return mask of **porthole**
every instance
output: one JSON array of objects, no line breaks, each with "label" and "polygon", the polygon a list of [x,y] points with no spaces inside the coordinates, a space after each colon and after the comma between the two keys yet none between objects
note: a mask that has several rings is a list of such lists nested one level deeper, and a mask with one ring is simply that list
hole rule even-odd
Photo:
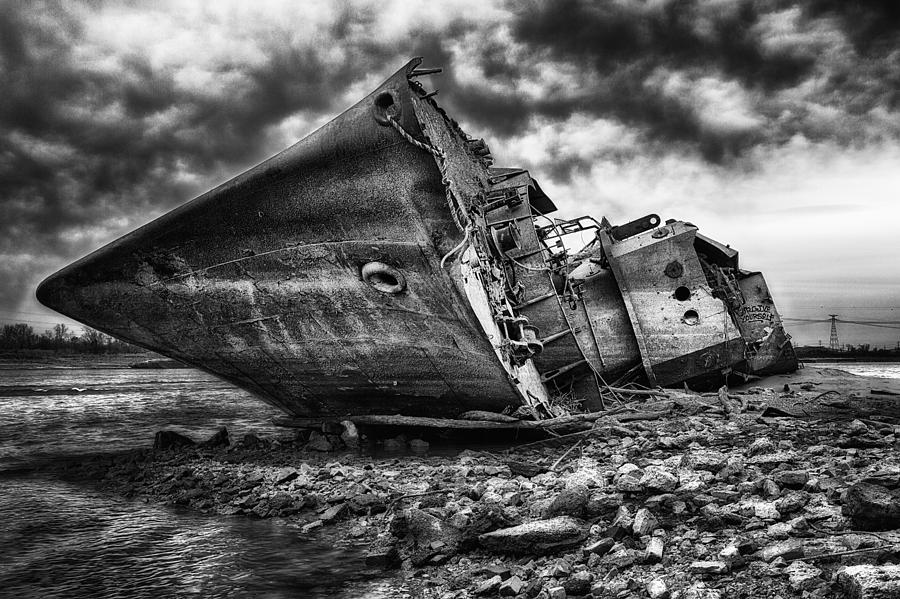
[{"label": "porthole", "polygon": [[691,294],[690,289],[685,286],[678,286],[675,290],[673,295],[675,299],[682,302],[686,301],[691,298]]},{"label": "porthole", "polygon": [[700,320],[698,312],[696,310],[690,309],[685,312],[682,319],[685,324],[691,325],[695,325],[699,324]]},{"label": "porthole", "polygon": [[406,289],[406,280],[402,273],[398,270],[386,264],[379,262],[369,262],[362,267],[361,272],[362,279],[370,286],[380,292],[387,294],[398,294],[402,292]]}]

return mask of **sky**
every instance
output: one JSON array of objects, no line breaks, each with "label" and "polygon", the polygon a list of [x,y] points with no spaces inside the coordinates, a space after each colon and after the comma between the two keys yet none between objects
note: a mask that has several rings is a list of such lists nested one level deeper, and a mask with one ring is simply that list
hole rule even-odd
[{"label": "sky", "polygon": [[[441,90],[436,100],[473,136],[486,138],[498,166],[526,166],[567,218],[587,214],[622,223],[649,213],[690,221],[703,233],[739,249],[743,268],[763,271],[783,316],[818,320],[833,312],[845,320],[900,322],[900,75],[900,4],[892,0],[633,0],[525,2],[380,0],[372,1],[50,2],[3,0],[0,13],[0,322],[30,321],[38,332],[64,319],[36,303],[33,289],[47,275],[293,144],[353,104],[416,55],[445,70],[424,82]],[[900,329],[840,324],[841,342],[897,345]],[[797,343],[829,343],[827,323],[789,326]]]}]

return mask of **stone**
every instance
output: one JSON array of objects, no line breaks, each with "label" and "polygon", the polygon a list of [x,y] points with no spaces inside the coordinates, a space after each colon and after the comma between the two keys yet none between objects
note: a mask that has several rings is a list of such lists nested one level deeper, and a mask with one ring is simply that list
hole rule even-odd
[{"label": "stone", "polygon": [[669,596],[669,591],[665,582],[660,578],[655,578],[648,583],[646,588],[650,599],[667,599]]},{"label": "stone", "polygon": [[360,441],[358,429],[352,421],[348,420],[345,420],[340,423],[342,427],[342,432],[340,433],[340,437],[346,447],[353,449],[358,448]]},{"label": "stone", "polygon": [[664,551],[664,540],[660,537],[651,537],[646,548],[646,561],[649,563],[657,563],[662,560]]},{"label": "stone", "polygon": [[900,596],[900,565],[888,565],[878,566],[865,564],[844,567],[838,572],[837,581],[846,594],[847,599],[894,599]]},{"label": "stone", "polygon": [[577,520],[568,516],[560,516],[552,519],[534,521],[519,525],[482,534],[478,537],[478,541],[485,549],[502,553],[520,553],[544,555],[567,549],[571,549],[580,545],[587,535],[586,528]]},{"label": "stone", "polygon": [[763,561],[770,562],[778,558],[789,560],[803,557],[805,552],[803,543],[798,540],[788,540],[769,545],[759,551],[759,556]]},{"label": "stone", "polygon": [[684,455],[681,466],[695,470],[707,471],[715,473],[724,468],[727,463],[727,456],[721,452],[713,450],[696,450]]},{"label": "stone", "polygon": [[768,527],[767,532],[768,536],[774,539],[787,539],[790,535],[793,529],[793,527],[788,522],[776,522]]},{"label": "stone", "polygon": [[644,488],[640,481],[643,476],[643,472],[635,464],[626,463],[618,468],[614,483],[617,490],[629,493],[637,493],[642,492]]},{"label": "stone", "polygon": [[561,491],[547,508],[545,512],[546,517],[551,517],[565,515],[577,517],[584,516],[590,495],[589,489],[584,485],[576,484]]},{"label": "stone", "polygon": [[863,422],[857,419],[855,419],[848,424],[844,430],[847,434],[852,435],[863,435],[869,432],[869,427]]},{"label": "stone", "polygon": [[310,435],[309,440],[305,449],[322,452],[329,452],[333,450],[333,446],[324,434],[317,431],[312,431]]},{"label": "stone", "polygon": [[721,599],[722,595],[718,590],[709,588],[702,582],[698,582],[693,584],[684,590],[681,595],[682,599]]},{"label": "stone", "polygon": [[392,452],[401,452],[406,450],[406,437],[403,435],[399,435],[393,438],[385,439],[383,445],[385,451]]},{"label": "stone", "polygon": [[523,590],[526,584],[517,576],[512,576],[506,580],[503,581],[499,588],[499,595],[504,596],[514,596],[519,595]]},{"label": "stone", "polygon": [[269,446],[269,442],[252,433],[248,433],[244,435],[239,443],[240,446],[246,449],[262,449]]},{"label": "stone", "polygon": [[582,552],[584,556],[588,556],[594,554],[602,556],[609,552],[615,544],[615,539],[606,537],[590,544],[583,548]]},{"label": "stone", "polygon": [[226,447],[230,444],[228,432],[226,427],[221,427],[219,430],[206,440],[198,444],[198,447],[206,449],[210,449]]},{"label": "stone", "polygon": [[475,595],[493,595],[498,592],[503,582],[500,576],[494,576],[484,581],[483,581],[476,586],[475,591]]},{"label": "stone", "polygon": [[568,579],[563,582],[563,587],[565,590],[567,596],[572,596],[579,597],[587,594],[590,592],[592,580],[592,575],[586,571],[579,571],[571,575]]},{"label": "stone", "polygon": [[557,586],[555,587],[551,587],[547,589],[547,595],[548,599],[566,599],[567,596],[565,588],[561,586]]},{"label": "stone", "polygon": [[809,480],[809,475],[806,471],[798,470],[789,470],[785,471],[782,471],[775,474],[775,482],[776,482],[783,487],[794,489],[801,489]]},{"label": "stone", "polygon": [[451,533],[453,529],[447,530],[441,520],[435,516],[423,510],[416,508],[408,508],[398,513],[390,524],[390,530],[393,535],[399,538],[410,537],[417,547],[429,547],[434,541],[441,541],[449,545],[456,545],[456,539]]},{"label": "stone", "polygon": [[822,570],[800,560],[793,562],[783,570],[789,577],[789,583],[792,589],[796,591],[804,591],[811,590],[819,586],[824,582],[821,576]]},{"label": "stone", "polygon": [[329,508],[320,515],[320,519],[325,523],[329,523],[340,520],[346,515],[349,510],[347,502],[342,502]]},{"label": "stone", "polygon": [[678,476],[670,471],[662,467],[650,466],[645,469],[643,474],[639,480],[639,485],[650,491],[659,492],[670,492],[677,488],[679,481]]},{"label": "stone", "polygon": [[409,443],[410,450],[414,453],[424,453],[428,451],[430,444],[422,439],[411,439]]},{"label": "stone", "polygon": [[752,456],[775,452],[775,446],[771,440],[767,437],[762,437],[754,440],[747,449],[747,455]]},{"label": "stone", "polygon": [[689,569],[692,573],[699,574],[722,574],[728,572],[729,567],[727,563],[722,561],[694,561],[689,565]]},{"label": "stone", "polygon": [[167,450],[180,449],[194,446],[196,442],[186,436],[174,431],[165,430],[163,431],[158,431],[155,435],[153,448],[156,450]]},{"label": "stone", "polygon": [[791,491],[777,500],[775,505],[777,510],[783,514],[787,514],[799,511],[805,507],[809,500],[809,496],[807,493],[800,491]]},{"label": "stone", "polygon": [[319,519],[306,524],[301,527],[301,532],[305,534],[322,527],[324,523]]},{"label": "stone", "polygon": [[844,510],[851,518],[856,528],[873,531],[895,529],[900,527],[900,499],[897,492],[888,489],[883,486],[860,482],[853,485],[847,491],[844,503]]},{"label": "stone", "polygon": [[299,472],[295,468],[287,467],[278,469],[275,474],[274,483],[277,485],[283,484],[294,480],[299,477]]},{"label": "stone", "polygon": [[630,530],[634,522],[634,518],[628,507],[623,505],[618,508],[610,528],[616,527],[620,527],[627,530]]},{"label": "stone", "polygon": [[640,508],[635,515],[632,528],[634,533],[637,537],[648,535],[654,531],[659,525],[658,521],[652,513],[647,508]]}]

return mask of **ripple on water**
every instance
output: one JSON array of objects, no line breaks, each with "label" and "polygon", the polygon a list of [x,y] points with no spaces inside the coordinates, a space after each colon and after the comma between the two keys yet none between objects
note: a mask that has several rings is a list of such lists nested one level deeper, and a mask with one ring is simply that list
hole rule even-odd
[{"label": "ripple on water", "polygon": [[277,521],[205,516],[191,512],[113,498],[78,485],[40,477],[0,479],[0,588],[7,597],[107,597],[111,598],[208,597],[390,597],[387,582],[375,579],[375,573],[365,571],[362,548],[333,546],[327,539],[303,537],[296,528]]}]

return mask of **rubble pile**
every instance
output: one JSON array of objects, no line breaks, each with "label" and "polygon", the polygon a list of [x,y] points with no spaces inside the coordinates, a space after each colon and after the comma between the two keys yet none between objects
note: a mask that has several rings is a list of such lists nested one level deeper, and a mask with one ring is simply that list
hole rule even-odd
[{"label": "rubble pile", "polygon": [[700,414],[615,423],[599,429],[497,452],[466,450],[449,455],[428,455],[425,441],[394,438],[386,445],[408,453],[373,457],[355,453],[328,453],[340,439],[325,434],[269,441],[251,435],[230,446],[224,433],[198,445],[167,434],[156,439],[167,449],[148,450],[74,466],[71,472],[91,475],[115,492],[220,514],[284,519],[302,534],[324,534],[366,548],[371,569],[399,569],[398,577],[416,596],[442,598],[485,597],[635,597],[701,599],[744,597],[846,597],[869,599],[900,597],[900,514],[900,426],[876,415],[865,419],[768,417],[758,413]]}]

